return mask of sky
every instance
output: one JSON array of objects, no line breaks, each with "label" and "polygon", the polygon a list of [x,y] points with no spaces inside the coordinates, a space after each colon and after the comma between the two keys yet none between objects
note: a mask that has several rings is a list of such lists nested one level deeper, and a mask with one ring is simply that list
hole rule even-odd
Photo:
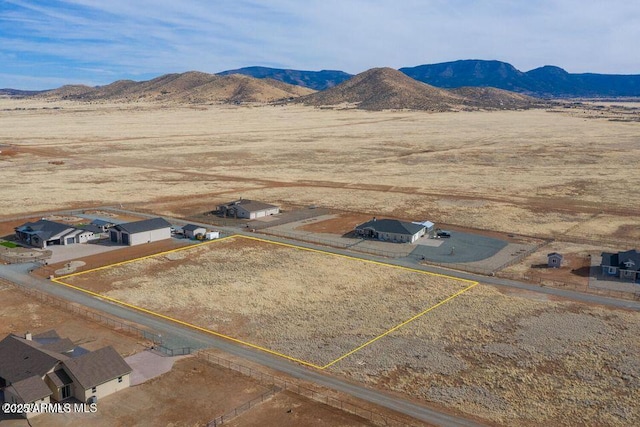
[{"label": "sky", "polygon": [[334,69],[355,74],[374,67],[388,66],[396,68],[464,59],[504,60],[524,72],[545,65],[557,65],[572,73],[640,74],[640,2],[631,0],[241,0],[0,0],[0,88],[34,90],[54,88],[66,84],[102,85],[121,79],[146,80],[166,73],[196,70],[211,73],[253,65],[308,70]]}]

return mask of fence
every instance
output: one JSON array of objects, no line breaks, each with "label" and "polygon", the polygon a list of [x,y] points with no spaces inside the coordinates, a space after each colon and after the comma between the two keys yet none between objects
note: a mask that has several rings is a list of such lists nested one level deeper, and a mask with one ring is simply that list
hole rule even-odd
[{"label": "fence", "polygon": [[191,354],[193,349],[190,347],[185,347],[173,349],[167,347],[161,344],[157,345],[154,345],[154,349],[159,351],[166,355],[171,357],[176,356],[187,355]]},{"label": "fence", "polygon": [[214,427],[225,423],[247,411],[253,407],[261,403],[270,398],[281,390],[277,387],[273,387],[259,396],[239,406],[226,414],[220,416],[212,420],[207,423],[207,427]]},{"label": "fence", "polygon": [[[268,386],[284,390],[290,391],[296,394],[344,411],[368,420],[377,425],[384,426],[411,427],[414,426],[405,422],[373,411],[327,395],[286,380],[220,357],[209,353],[205,351],[198,351],[194,353],[196,357],[219,366],[236,371],[244,375],[251,377]],[[220,425],[221,416],[209,423],[209,426],[216,425],[211,423],[217,420]]]},{"label": "fence", "polygon": [[640,291],[632,292],[628,292],[616,290],[600,288],[596,288],[584,283],[572,282],[553,280],[537,276],[514,273],[501,273],[497,276],[503,278],[523,281],[536,284],[543,286],[576,291],[584,293],[588,293],[620,299],[635,300],[640,301]]},{"label": "fence", "polygon": [[162,345],[162,340],[161,335],[152,331],[145,330],[121,321],[84,308],[78,305],[50,295],[44,292],[21,285],[21,284],[2,279],[0,279],[1,283],[16,287],[23,292],[36,298],[46,304],[52,304],[68,311],[74,314],[79,315],[87,319],[107,326],[119,331],[126,332],[140,337],[147,340],[151,341],[156,345]]}]

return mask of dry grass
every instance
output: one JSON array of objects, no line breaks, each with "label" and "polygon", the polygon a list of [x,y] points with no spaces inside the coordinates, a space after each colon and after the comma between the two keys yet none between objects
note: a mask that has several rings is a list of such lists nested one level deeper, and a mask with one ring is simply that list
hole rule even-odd
[{"label": "dry grass", "polygon": [[[637,142],[638,124],[595,119],[537,110],[525,111],[440,113],[341,111],[297,107],[249,107],[203,106],[196,108],[135,104],[101,105],[0,100],[2,136],[0,142],[19,154],[0,157],[0,177],[4,185],[0,198],[5,216],[82,204],[142,204],[166,213],[181,211],[186,199],[211,200],[211,204],[240,195],[276,202],[312,203],[380,215],[392,213],[404,217],[422,216],[442,222],[528,234],[551,234],[561,232],[587,218],[593,211],[638,210],[640,201],[619,196],[640,184],[640,177],[630,173],[640,159]],[[65,161],[58,166],[48,161]]]},{"label": "dry grass", "polygon": [[100,292],[111,297],[165,314],[314,363],[323,365],[469,285],[457,280],[417,273],[361,261],[242,239],[231,239],[196,248],[169,254],[65,279],[74,285]]},{"label": "dry grass", "polygon": [[479,285],[459,297],[444,309],[439,310],[365,349],[355,357],[340,362],[332,368],[354,378],[414,396],[504,425],[607,425],[620,426],[637,425],[640,420],[640,364],[637,356],[640,351],[640,313],[619,311],[573,303],[538,300],[502,294],[492,287]]}]

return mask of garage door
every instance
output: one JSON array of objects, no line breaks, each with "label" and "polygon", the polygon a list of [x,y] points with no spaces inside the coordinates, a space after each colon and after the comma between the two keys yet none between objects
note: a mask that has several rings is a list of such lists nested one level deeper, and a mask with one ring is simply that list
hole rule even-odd
[{"label": "garage door", "polygon": [[116,242],[116,244],[118,240],[118,236],[116,231],[111,231],[110,234],[110,238],[111,242]]},{"label": "garage door", "polygon": [[127,234],[123,233],[122,236],[122,243],[126,245],[129,245],[130,243],[130,236]]}]

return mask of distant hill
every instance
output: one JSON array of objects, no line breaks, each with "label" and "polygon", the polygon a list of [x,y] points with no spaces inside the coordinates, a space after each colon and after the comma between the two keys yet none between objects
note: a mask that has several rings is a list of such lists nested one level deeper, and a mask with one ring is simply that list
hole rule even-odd
[{"label": "distant hill", "polygon": [[8,88],[3,88],[5,89],[0,89],[0,97],[4,97],[19,98],[33,96],[44,92],[46,91],[32,91],[12,89]]},{"label": "distant hill", "polygon": [[223,71],[217,74],[222,75],[241,74],[261,79],[268,78],[286,83],[305,87],[320,91],[337,85],[352,77],[352,75],[341,71],[330,70],[314,71],[308,71],[270,68],[266,67],[253,66],[234,70]]},{"label": "distant hill", "polygon": [[372,110],[399,109],[406,109],[436,111],[446,111],[458,109],[475,108],[500,109],[505,108],[525,108],[531,106],[536,102],[532,98],[496,89],[462,89],[457,92],[434,87],[417,81],[396,70],[389,68],[375,68],[357,75],[341,84],[332,88],[291,101],[315,106],[354,106],[361,109]]},{"label": "distant hill", "polygon": [[236,75],[222,76],[198,72],[187,72],[179,74],[167,74],[148,81],[136,82],[128,80],[117,81],[106,86],[91,87],[79,85],[64,86],[40,95],[47,98],[87,101],[114,101],[127,102],[144,101],[190,103],[230,102],[236,103],[255,102],[268,102],[306,95],[314,92],[310,89],[296,86],[269,79],[256,79],[248,76]]},{"label": "distant hill", "polygon": [[442,88],[457,88],[466,86],[475,87],[492,87],[542,97],[631,97],[640,96],[640,75],[571,74],[558,67],[552,66],[545,66],[526,72],[519,71],[510,64],[498,61],[472,60],[462,60],[452,62],[401,68],[400,71],[419,81]]}]

